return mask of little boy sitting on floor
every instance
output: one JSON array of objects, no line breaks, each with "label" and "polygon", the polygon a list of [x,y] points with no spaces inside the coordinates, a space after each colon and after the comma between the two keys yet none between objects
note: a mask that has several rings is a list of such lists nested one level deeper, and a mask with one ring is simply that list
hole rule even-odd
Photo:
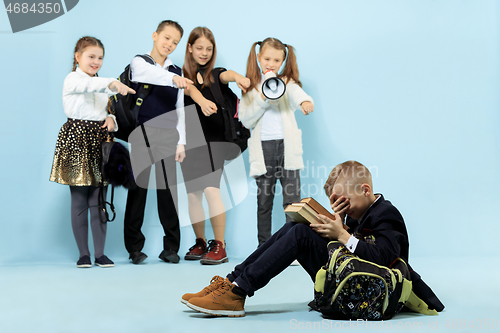
[{"label": "little boy sitting on floor", "polygon": [[[398,210],[380,194],[374,194],[370,170],[357,161],[348,161],[336,166],[331,172],[324,186],[325,193],[329,197],[335,220],[320,215],[323,224],[313,224],[309,225],[293,222],[287,223],[243,262],[235,267],[234,271],[227,275],[226,279],[215,275],[210,284],[197,294],[183,294],[181,301],[193,310],[217,316],[227,316],[240,317],[245,315],[244,306],[246,296],[252,297],[254,292],[263,287],[274,277],[285,270],[296,258],[314,282],[317,271],[328,261],[327,243],[332,240],[337,240],[344,244],[349,251],[361,258],[387,267],[398,257],[408,262],[409,242],[404,220]],[[444,307],[431,290],[420,278],[416,272],[412,272],[411,276],[414,292],[432,308],[441,311]],[[343,227],[344,218],[349,229],[347,232]]]}]

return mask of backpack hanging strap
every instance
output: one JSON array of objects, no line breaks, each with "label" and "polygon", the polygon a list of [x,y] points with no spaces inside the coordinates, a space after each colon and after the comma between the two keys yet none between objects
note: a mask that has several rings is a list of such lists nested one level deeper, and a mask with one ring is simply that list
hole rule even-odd
[{"label": "backpack hanging strap", "polygon": [[[104,187],[102,186],[99,187],[99,191],[98,206],[103,211],[103,215],[100,215],[101,222],[104,223],[110,222],[114,221],[114,220],[116,216],[115,208],[113,203],[114,199],[114,187],[112,184],[111,189],[111,198],[110,202],[107,202],[105,197],[104,196]],[[109,215],[106,207],[107,203],[110,207],[110,209],[113,215],[112,219],[109,219]],[[104,216],[104,220],[103,218],[102,216]]]},{"label": "backpack hanging strap", "polygon": [[[105,201],[104,192],[104,187],[101,182],[99,187],[98,200],[98,204],[96,205],[91,206],[87,207],[78,214],[78,216],[85,212],[90,208],[95,207],[102,210],[102,214],[103,215],[99,214],[99,217],[102,223],[113,222],[116,216],[115,208],[113,203],[114,199],[114,186],[112,186],[111,195],[111,202],[107,202]],[[106,208],[106,204],[108,204],[113,214],[113,218],[109,220],[109,215]]]},{"label": "backpack hanging strap", "polygon": [[237,137],[236,130],[234,123],[231,118],[233,118],[229,111],[225,102],[220,86],[220,81],[219,77],[222,72],[222,68],[217,68],[212,71],[212,75],[214,79],[214,82],[211,82],[210,88],[214,97],[216,101],[222,108],[222,113],[224,122],[229,125],[231,138],[226,138],[226,140],[231,139],[230,141],[234,141]]}]

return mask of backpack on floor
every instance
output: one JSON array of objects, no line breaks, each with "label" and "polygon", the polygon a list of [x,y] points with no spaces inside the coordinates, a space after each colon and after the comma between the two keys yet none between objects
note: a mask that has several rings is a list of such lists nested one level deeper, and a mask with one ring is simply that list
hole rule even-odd
[{"label": "backpack on floor", "polygon": [[[127,142],[130,134],[137,126],[137,122],[140,108],[144,100],[149,95],[154,85],[132,82],[131,81],[130,65],[127,65],[125,69],[118,79],[122,83],[135,90],[136,94],[128,94],[125,96],[118,94],[110,97],[109,108],[109,113],[115,115],[118,126],[118,131],[114,133],[116,137]],[[152,57],[146,54],[147,55],[138,55],[135,57],[140,57],[150,64],[154,65],[155,63]]]},{"label": "backpack on floor", "polygon": [[224,134],[226,142],[234,143],[238,146],[240,151],[228,152],[226,159],[230,160],[236,158],[239,154],[244,152],[247,148],[247,142],[250,135],[250,130],[244,127],[238,118],[239,100],[232,90],[226,85],[220,86],[219,76],[223,69],[221,68],[215,68],[213,71],[213,77],[215,81],[211,83],[210,89],[217,102],[221,107],[221,111],[223,116],[225,128]]},{"label": "backpack on floor", "polygon": [[403,260],[398,258],[389,268],[361,259],[353,254],[341,243],[337,241],[333,241],[328,244],[329,259],[326,265],[317,272],[315,283],[315,299],[309,304],[311,308],[320,312],[327,318],[343,320],[386,320],[402,310],[405,305],[414,311],[429,315],[437,314],[436,310],[430,310],[427,305],[412,292],[412,283],[409,279],[410,273],[407,265]]}]

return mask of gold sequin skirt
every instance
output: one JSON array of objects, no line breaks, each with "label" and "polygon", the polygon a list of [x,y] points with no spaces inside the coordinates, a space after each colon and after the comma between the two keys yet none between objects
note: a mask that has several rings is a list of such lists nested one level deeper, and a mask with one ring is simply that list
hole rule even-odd
[{"label": "gold sequin skirt", "polygon": [[50,180],[62,184],[74,186],[99,186],[101,180],[102,144],[106,137],[106,130],[100,127],[104,124],[104,121],[96,121],[73,119],[69,119],[62,127],[59,133],[54,156]]}]

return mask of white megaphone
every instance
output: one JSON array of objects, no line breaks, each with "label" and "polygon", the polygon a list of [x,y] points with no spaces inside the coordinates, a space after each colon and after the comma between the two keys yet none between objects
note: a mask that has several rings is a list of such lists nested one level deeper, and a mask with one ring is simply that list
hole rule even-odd
[{"label": "white megaphone", "polygon": [[286,85],[283,80],[277,77],[275,73],[271,71],[267,71],[264,75],[264,81],[262,85],[262,93],[267,99],[274,100],[281,98],[284,94],[286,90]]}]

